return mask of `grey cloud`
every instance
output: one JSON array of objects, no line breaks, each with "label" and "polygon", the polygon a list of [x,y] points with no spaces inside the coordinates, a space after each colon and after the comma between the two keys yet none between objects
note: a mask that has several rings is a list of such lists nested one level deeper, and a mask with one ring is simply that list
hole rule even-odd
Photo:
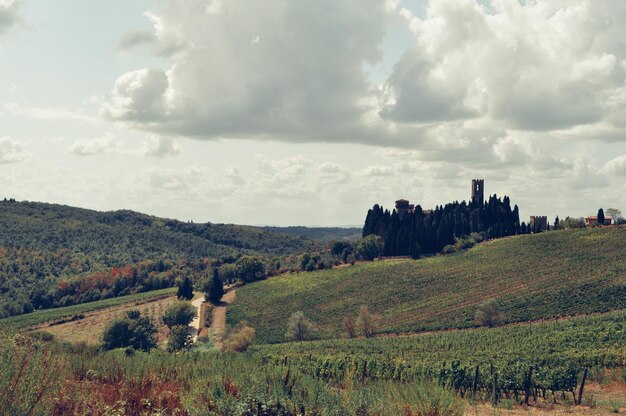
[{"label": "grey cloud", "polygon": [[21,2],[17,0],[0,0],[0,35],[5,33],[19,21],[20,17],[18,12]]},{"label": "grey cloud", "polygon": [[123,50],[130,49],[137,46],[144,44],[152,44],[158,40],[154,32],[147,30],[137,30],[135,31],[131,31],[123,34],[118,43],[118,48]]}]

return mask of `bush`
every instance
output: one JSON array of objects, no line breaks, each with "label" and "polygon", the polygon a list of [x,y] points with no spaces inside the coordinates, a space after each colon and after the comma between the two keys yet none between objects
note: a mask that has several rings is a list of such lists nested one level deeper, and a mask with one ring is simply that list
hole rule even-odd
[{"label": "bush", "polygon": [[166,310],[162,319],[164,324],[168,326],[170,329],[176,326],[188,326],[194,318],[196,314],[196,309],[189,302],[183,301],[179,301],[172,305]]},{"label": "bush", "polygon": [[356,247],[357,256],[361,259],[366,260],[372,260],[380,256],[382,252],[383,247],[382,240],[379,236],[375,235],[370,235],[360,240]]},{"label": "bush", "polygon": [[232,331],[227,340],[225,344],[227,349],[232,351],[241,352],[245,352],[252,345],[255,333],[255,330],[251,327],[245,322],[241,322],[236,329]]},{"label": "bush", "polygon": [[344,321],[344,328],[346,333],[349,338],[355,338],[356,336],[356,323],[353,317],[346,317]]},{"label": "bush", "polygon": [[189,326],[183,325],[176,325],[171,328],[168,337],[168,351],[173,352],[189,349],[192,344],[191,330]]},{"label": "bush", "polygon": [[490,328],[498,326],[502,324],[497,301],[494,299],[485,302],[479,305],[477,309],[476,316],[476,323],[480,326],[488,327]]},{"label": "bush", "polygon": [[126,317],[115,320],[108,324],[104,331],[102,338],[103,348],[107,350],[130,347],[141,350],[146,351],[156,347],[156,334],[158,330],[150,318],[146,317],[142,317],[138,311],[134,310],[128,312]]},{"label": "bush", "polygon": [[364,337],[369,338],[373,337],[377,329],[378,323],[380,318],[376,315],[372,314],[366,306],[362,306],[359,311],[359,315],[357,321],[357,326]]},{"label": "bush", "polygon": [[304,316],[303,312],[297,311],[292,314],[289,319],[285,336],[288,340],[297,341],[302,341],[308,339],[312,337],[315,330],[314,324],[310,321]]},{"label": "bush", "polygon": [[215,305],[211,303],[204,303],[205,307],[204,316],[204,326],[208,328],[211,326],[212,320],[213,310],[215,309]]}]

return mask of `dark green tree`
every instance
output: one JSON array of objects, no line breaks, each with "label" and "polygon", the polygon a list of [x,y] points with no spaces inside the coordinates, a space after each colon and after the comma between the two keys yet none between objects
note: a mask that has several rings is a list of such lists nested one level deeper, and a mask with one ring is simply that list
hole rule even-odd
[{"label": "dark green tree", "polygon": [[331,245],[331,254],[335,256],[339,256],[343,255],[344,251],[349,250],[353,247],[352,246],[349,242],[343,241],[334,241]]},{"label": "dark green tree", "polygon": [[604,225],[605,221],[605,217],[604,212],[602,208],[601,207],[598,211],[597,218],[597,224],[600,225]]},{"label": "dark green tree", "polygon": [[257,280],[259,280],[265,276],[265,266],[261,260],[255,257],[249,256],[243,256],[236,261],[235,265],[237,269],[237,274],[239,278],[245,282],[251,282]]},{"label": "dark green tree", "polygon": [[557,230],[559,229],[560,220],[558,216],[555,218],[554,225],[554,229]]},{"label": "dark green tree", "polygon": [[177,325],[170,328],[168,339],[168,351],[175,352],[188,349],[192,344],[192,340],[190,327],[186,325]]},{"label": "dark green tree", "polygon": [[119,348],[131,347],[135,349],[146,351],[156,347],[156,334],[158,330],[150,318],[141,316],[140,312],[136,310],[128,311],[126,317],[117,319],[108,324],[103,334],[102,340],[104,349],[109,350]]},{"label": "dark green tree", "polygon": [[213,274],[212,278],[208,283],[205,289],[205,299],[216,305],[219,303],[225,292],[224,291],[223,283],[219,275],[218,269],[217,268],[213,270]]},{"label": "dark green tree", "polygon": [[178,301],[172,305],[166,310],[162,319],[164,324],[168,326],[170,329],[176,326],[188,326],[196,315],[196,309],[189,302],[183,301]]},{"label": "dark green tree", "polygon": [[360,240],[356,247],[356,252],[359,258],[366,260],[372,260],[376,258],[382,254],[383,245],[380,237],[374,235],[370,235]]},{"label": "dark green tree", "polygon": [[178,288],[177,295],[178,299],[184,299],[189,300],[193,299],[193,282],[189,276],[182,277],[184,278],[177,279],[177,284]]}]

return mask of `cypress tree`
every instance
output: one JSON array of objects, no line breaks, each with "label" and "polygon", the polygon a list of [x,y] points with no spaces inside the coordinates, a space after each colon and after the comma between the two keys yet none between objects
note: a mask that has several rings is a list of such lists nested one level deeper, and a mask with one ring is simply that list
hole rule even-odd
[{"label": "cypress tree", "polygon": [[604,225],[605,221],[605,217],[604,212],[602,208],[600,208],[597,215],[597,221],[598,225]]},{"label": "cypress tree", "polygon": [[216,267],[213,272],[213,276],[210,283],[208,290],[205,294],[205,299],[216,305],[219,303],[225,292],[224,290],[223,283],[220,277],[219,278],[219,273]]}]

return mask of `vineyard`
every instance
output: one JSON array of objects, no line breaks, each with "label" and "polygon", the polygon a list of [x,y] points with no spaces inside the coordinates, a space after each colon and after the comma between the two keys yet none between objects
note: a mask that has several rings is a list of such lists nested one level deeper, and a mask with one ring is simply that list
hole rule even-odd
[{"label": "vineyard", "polygon": [[176,292],[177,288],[168,288],[160,290],[136,294],[70,306],[66,307],[42,310],[23,315],[0,319],[0,328],[22,329],[49,322],[62,320],[95,311],[122,305],[131,304],[139,305],[156,299],[173,296]]},{"label": "vineyard", "polygon": [[516,325],[504,328],[454,331],[417,336],[367,339],[341,339],[258,346],[253,350],[269,362],[291,365],[308,374],[326,380],[338,382],[350,376],[362,381],[390,380],[398,382],[410,382],[434,380],[457,391],[463,396],[471,395],[496,401],[503,397],[524,400],[551,397],[579,402],[580,386],[589,373],[599,369],[626,367],[626,310],[607,314],[546,323]]},{"label": "vineyard", "polygon": [[238,299],[227,312],[230,325],[245,320],[257,329],[258,341],[262,343],[284,342],[285,324],[290,314],[300,310],[317,325],[319,338],[334,338],[343,336],[343,322],[346,317],[355,317],[361,305],[367,305],[372,312],[382,315],[380,333],[416,332],[429,330],[473,327],[477,305],[489,299],[497,298],[503,320],[507,323],[609,311],[626,307],[626,232],[626,228],[614,228],[570,230],[512,237],[483,243],[465,252],[416,260],[394,260],[378,261],[324,271],[286,275],[243,287],[238,292]]}]

